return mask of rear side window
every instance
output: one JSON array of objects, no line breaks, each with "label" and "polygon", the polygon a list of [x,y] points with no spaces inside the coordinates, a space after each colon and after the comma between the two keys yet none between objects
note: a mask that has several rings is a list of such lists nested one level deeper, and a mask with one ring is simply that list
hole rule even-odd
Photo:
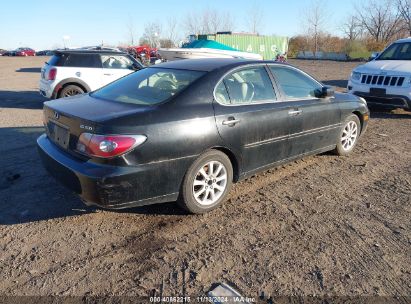
[{"label": "rear side window", "polygon": [[270,68],[282,90],[287,98],[294,99],[302,98],[301,99],[311,98],[315,97],[315,90],[321,88],[321,85],[312,79],[308,76],[294,69],[282,67],[275,67],[271,66]]},{"label": "rear side window", "polygon": [[232,104],[255,103],[260,102],[264,102],[277,99],[270,79],[266,70],[264,67],[254,67],[243,69],[230,74],[224,78],[224,84],[227,89]]},{"label": "rear side window", "polygon": [[216,88],[215,93],[215,97],[218,102],[222,104],[229,104],[231,103],[230,100],[224,81],[221,81]]},{"label": "rear side window", "polygon": [[98,54],[69,54],[68,57],[65,62],[64,66],[69,67],[75,67],[94,68],[100,68],[102,67],[100,58]]}]

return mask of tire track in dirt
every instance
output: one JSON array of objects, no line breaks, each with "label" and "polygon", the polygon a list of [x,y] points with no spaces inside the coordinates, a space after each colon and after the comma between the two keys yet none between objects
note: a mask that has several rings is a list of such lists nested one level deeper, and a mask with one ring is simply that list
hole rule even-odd
[{"label": "tire track in dirt", "polygon": [[[362,260],[360,263],[364,267],[362,267],[365,272],[367,270],[367,266],[363,264],[362,264]],[[351,186],[355,184],[353,183],[351,184],[345,185],[348,187],[346,188],[351,188],[351,190],[353,190]],[[394,286],[391,286],[393,290],[399,290],[398,287],[393,285]],[[255,191],[261,188],[259,187],[257,187],[253,189],[250,191]],[[377,179],[381,177],[380,175],[375,175],[375,177],[373,178]],[[241,199],[241,195],[245,195],[243,193],[238,196],[236,197]],[[270,182],[266,183],[267,186],[270,186]],[[236,206],[236,208],[241,208],[241,206]],[[345,243],[341,240],[340,243],[343,244]],[[357,256],[362,256],[358,253],[360,252],[355,252],[359,255]],[[382,268],[387,267],[383,265]],[[354,241],[351,242],[355,243]],[[386,266],[389,267],[390,265]],[[299,170],[295,171],[298,172],[298,171]],[[352,179],[355,180],[355,178]],[[264,184],[264,182],[261,183]],[[334,218],[335,220],[337,219],[335,218]],[[348,247],[347,250],[349,249]],[[377,263],[376,265],[378,265]],[[323,165],[324,167],[324,164]]]}]

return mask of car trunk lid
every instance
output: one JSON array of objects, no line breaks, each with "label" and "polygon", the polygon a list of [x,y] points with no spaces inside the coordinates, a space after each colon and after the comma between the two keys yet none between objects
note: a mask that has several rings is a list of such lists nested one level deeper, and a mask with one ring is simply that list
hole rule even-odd
[{"label": "car trunk lid", "polygon": [[67,98],[50,101],[44,103],[44,123],[46,128],[46,132],[49,138],[57,145],[63,149],[75,153],[77,142],[80,135],[85,132],[89,133],[100,134],[104,131],[105,124],[117,118],[141,112],[148,111],[147,107],[138,107],[129,104],[119,103],[92,98],[87,94],[83,95],[78,95]]}]

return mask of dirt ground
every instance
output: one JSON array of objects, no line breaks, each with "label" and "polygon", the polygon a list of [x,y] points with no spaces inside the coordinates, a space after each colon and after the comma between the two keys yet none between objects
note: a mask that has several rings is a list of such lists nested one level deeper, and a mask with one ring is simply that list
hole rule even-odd
[{"label": "dirt ground", "polygon": [[[216,283],[225,282],[237,287],[243,294],[256,299],[283,296],[310,297],[346,297],[392,299],[400,303],[411,301],[411,114],[398,110],[391,112],[372,112],[368,130],[351,156],[337,157],[328,153],[303,159],[258,175],[235,185],[230,197],[223,207],[202,216],[186,215],[172,203],[118,211],[107,211],[84,206],[78,197],[59,185],[42,167],[36,149],[36,139],[42,132],[42,97],[36,92],[40,68],[45,58],[0,58],[0,295],[116,296],[177,295],[195,296],[204,294]],[[319,62],[290,60],[293,64],[331,85],[338,85],[342,91],[351,71],[358,63]]]}]

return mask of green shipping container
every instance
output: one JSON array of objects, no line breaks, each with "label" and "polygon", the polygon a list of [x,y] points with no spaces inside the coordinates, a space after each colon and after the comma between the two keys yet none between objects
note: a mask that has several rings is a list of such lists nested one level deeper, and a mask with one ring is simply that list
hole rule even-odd
[{"label": "green shipping container", "polygon": [[257,53],[263,56],[264,59],[269,60],[274,59],[279,54],[285,54],[288,50],[288,38],[279,36],[266,36],[246,35],[217,34],[213,35],[199,35],[198,39],[203,39],[214,40],[218,42],[242,51],[254,53]]}]

